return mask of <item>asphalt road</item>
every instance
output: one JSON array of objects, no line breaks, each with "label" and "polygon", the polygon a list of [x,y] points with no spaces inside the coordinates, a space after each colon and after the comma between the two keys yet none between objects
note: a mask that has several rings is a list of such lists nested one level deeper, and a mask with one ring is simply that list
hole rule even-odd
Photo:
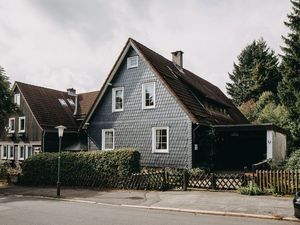
[{"label": "asphalt road", "polygon": [[198,215],[189,213],[173,212],[153,210],[129,208],[120,206],[103,205],[60,201],[25,197],[0,196],[0,225],[60,225],[58,224],[67,225],[92,225],[96,224],[107,225],[166,225],[170,224],[175,225],[211,225],[237,225],[246,224],[265,225],[273,224],[271,225],[289,225],[298,224],[300,223],[278,221],[274,220],[254,219],[237,217]]}]

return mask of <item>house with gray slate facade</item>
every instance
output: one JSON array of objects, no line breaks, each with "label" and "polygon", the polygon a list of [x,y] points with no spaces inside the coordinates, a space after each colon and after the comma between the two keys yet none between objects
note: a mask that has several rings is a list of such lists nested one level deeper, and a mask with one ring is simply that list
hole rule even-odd
[{"label": "house with gray slate facade", "polygon": [[[102,87],[92,107],[81,126],[81,129],[86,130],[88,138],[88,150],[100,150],[107,151],[119,148],[129,147],[138,150],[141,155],[141,165],[149,167],[170,167],[189,168],[204,165],[210,163],[217,167],[235,167],[241,168],[263,160],[268,156],[272,158],[274,149],[267,151],[267,131],[273,131],[285,140],[285,133],[274,125],[250,125],[243,115],[223,93],[220,89],[198,76],[183,67],[183,51],[172,52],[172,60],[169,60],[136,41],[129,38]],[[285,148],[284,143],[279,150],[282,154],[278,157],[284,158]],[[240,144],[232,150],[230,143]]]}]

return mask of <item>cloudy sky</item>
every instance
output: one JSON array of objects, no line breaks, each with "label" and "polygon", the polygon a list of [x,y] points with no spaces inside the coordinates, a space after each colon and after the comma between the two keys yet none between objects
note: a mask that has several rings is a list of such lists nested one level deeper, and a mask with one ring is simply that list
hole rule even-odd
[{"label": "cloudy sky", "polygon": [[12,1],[0,0],[0,65],[6,70],[11,82],[19,81],[62,90],[72,86],[80,92],[98,90],[101,86],[127,39],[131,37],[151,48],[171,60],[170,52],[177,50],[184,50],[184,67],[190,70],[224,90],[225,84],[229,81],[228,72],[232,71],[232,66],[241,50],[250,42],[261,37],[265,39],[271,48],[280,54],[281,36],[288,32],[282,21],[286,20],[286,14],[292,9],[288,0],[190,0],[183,1],[178,0],[108,0],[16,0]]}]

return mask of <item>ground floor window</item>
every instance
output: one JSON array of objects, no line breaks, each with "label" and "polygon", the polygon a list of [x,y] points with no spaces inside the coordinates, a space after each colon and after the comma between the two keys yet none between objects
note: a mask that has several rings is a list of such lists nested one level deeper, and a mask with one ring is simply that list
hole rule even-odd
[{"label": "ground floor window", "polygon": [[8,148],[8,159],[9,159],[13,160],[14,158],[14,154],[15,156],[14,151],[14,146],[10,146],[6,147]]},{"label": "ground floor window", "polygon": [[114,129],[103,129],[102,132],[102,150],[113,150],[114,148]]},{"label": "ground floor window", "polygon": [[0,144],[1,155],[1,159],[7,159],[7,146],[1,146]]},{"label": "ground floor window", "polygon": [[153,127],[152,130],[152,152],[155,153],[168,153],[169,151],[169,127]]},{"label": "ground floor window", "polygon": [[24,160],[25,158],[25,151],[24,146],[19,146],[18,157],[19,160]]},{"label": "ground floor window", "polygon": [[31,146],[26,146],[26,158],[30,157],[33,153],[33,150]]}]

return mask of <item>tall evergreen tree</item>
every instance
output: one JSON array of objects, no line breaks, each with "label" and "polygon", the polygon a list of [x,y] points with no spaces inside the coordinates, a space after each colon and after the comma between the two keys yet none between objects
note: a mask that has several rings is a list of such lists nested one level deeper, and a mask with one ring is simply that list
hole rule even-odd
[{"label": "tall evergreen tree", "polygon": [[255,40],[250,44],[244,48],[238,57],[238,62],[234,64],[233,72],[228,74],[232,82],[233,83],[227,83],[227,93],[231,96],[234,103],[239,106],[243,103],[248,101],[252,99],[256,101],[262,93],[266,91],[270,91],[277,96],[277,88],[278,84],[281,79],[281,75],[278,68],[278,59],[273,50],[271,50],[263,39],[258,39],[260,40]]},{"label": "tall evergreen tree", "polygon": [[278,93],[281,103],[286,106],[289,112],[290,121],[293,125],[293,129],[291,131],[296,140],[298,138],[298,145],[300,145],[300,80],[300,0],[291,0],[292,6],[292,12],[287,15],[288,21],[284,24],[291,30],[286,37],[283,37],[284,45],[282,48],[283,53],[282,57],[281,70],[283,78],[281,82],[278,87]]},{"label": "tall evergreen tree", "polygon": [[0,65],[0,130],[4,128],[5,124],[4,124],[7,117],[14,109],[14,103],[12,102],[12,98],[10,88],[10,83],[5,73],[5,71]]}]

